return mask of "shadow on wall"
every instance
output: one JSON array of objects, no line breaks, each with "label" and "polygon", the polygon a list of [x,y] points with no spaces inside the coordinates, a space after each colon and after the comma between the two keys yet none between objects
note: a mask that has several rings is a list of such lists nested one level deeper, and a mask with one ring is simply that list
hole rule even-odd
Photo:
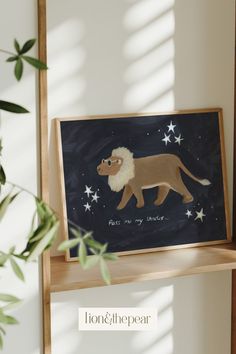
[{"label": "shadow on wall", "polygon": [[[157,1],[153,0],[131,1],[121,1],[118,5],[116,0],[109,1],[105,0],[80,2],[72,0],[68,6],[61,2],[50,1],[48,5],[48,62],[50,69],[48,73],[49,93],[49,118],[75,116],[87,114],[103,114],[173,110],[174,106],[173,88],[174,84],[174,42],[173,38],[175,25],[173,6],[174,0]],[[55,131],[51,125],[50,138],[50,181],[51,203],[56,210],[60,211],[58,174],[57,173],[55,143]],[[57,254],[56,248],[59,241],[54,248],[53,254]],[[92,15],[91,8],[96,16]],[[54,8],[58,8],[55,14]]]},{"label": "shadow on wall", "polygon": [[[96,2],[89,0],[85,2],[73,0],[66,7],[63,1],[59,3],[54,0],[48,4],[48,56],[50,69],[49,73],[49,117],[88,114],[107,114],[138,111],[148,108],[152,102],[156,102],[155,110],[174,108],[174,101],[171,93],[174,83],[174,43],[173,39],[175,24],[173,7],[175,0],[164,0],[160,2],[152,0],[129,1],[101,0]],[[159,99],[162,103],[158,103]]]},{"label": "shadow on wall", "polygon": [[[152,281],[138,284],[132,284],[132,291],[130,291],[129,285],[125,285],[99,288],[93,290],[89,289],[78,292],[73,292],[57,294],[53,294],[53,320],[52,324],[53,338],[53,353],[62,354],[73,354],[79,351],[84,354],[91,353],[111,353],[116,354],[120,353],[131,354],[151,353],[154,347],[155,353],[170,354],[173,352],[172,328],[173,322],[173,314],[171,308],[173,297],[173,286],[170,282],[166,282],[160,286]],[[156,307],[158,312],[159,324],[157,331],[153,332],[88,332],[78,332],[78,322],[77,311],[78,307]],[[59,320],[63,317],[70,318],[70,324],[65,322],[58,325]],[[96,291],[96,299],[93,293]],[[68,343],[70,343],[70,347],[68,349]],[[119,296],[116,295],[119,291]]]},{"label": "shadow on wall", "polygon": [[[232,7],[225,8],[221,0],[201,0],[195,1],[175,0],[129,0],[119,1],[115,0],[83,1],[71,0],[70,2],[51,0],[48,4],[48,34],[49,82],[49,118],[93,114],[102,114],[163,111],[191,108],[205,108],[209,106],[230,106],[232,97],[223,93],[230,91],[230,71],[222,70],[222,64],[227,62],[223,55],[229,52],[229,42],[225,41],[225,35],[218,23],[227,23]],[[221,273],[216,273],[210,277],[206,275],[179,279],[117,286],[53,295],[53,312],[52,321],[53,343],[53,354],[98,353],[111,354],[220,354],[229,352],[230,341],[229,336],[230,300],[224,305],[221,299],[226,299],[230,279]],[[156,332],[86,332],[78,334],[77,327],[77,306],[117,307],[121,306],[158,307],[159,326]],[[60,211],[58,196],[59,189],[55,161],[55,135],[51,130],[50,143],[50,186],[52,206]],[[232,67],[230,61],[228,67]]]},{"label": "shadow on wall", "polygon": [[[230,325],[228,319],[230,315],[230,295],[227,289],[230,279],[230,272],[226,277],[224,272],[199,275],[193,277],[186,277],[122,285],[62,293],[52,295],[52,320],[53,354],[74,354],[80,352],[84,354],[96,353],[113,354],[209,354],[214,353],[221,354],[230,352]],[[156,331],[150,332],[78,332],[78,319],[77,315],[78,307],[156,307],[158,314],[158,327]],[[228,301],[223,304],[222,299]],[[218,285],[219,281],[221,285],[220,290]]]},{"label": "shadow on wall", "polygon": [[[40,324],[39,320],[40,316],[39,312],[40,306],[40,300],[37,293],[36,295],[29,297],[27,300],[23,300],[22,304],[15,309],[11,311],[11,315],[18,319],[20,324],[19,325],[9,326],[5,328],[7,333],[6,337],[4,339],[4,344],[3,351],[1,351],[1,354],[5,354],[16,353],[17,341],[19,341],[19,350],[24,349],[24,353],[31,354],[39,354],[39,343],[38,336],[40,332]],[[34,316],[35,317],[35,321],[31,318]],[[27,327],[30,330],[27,333]],[[21,354],[20,352],[17,353]]]}]

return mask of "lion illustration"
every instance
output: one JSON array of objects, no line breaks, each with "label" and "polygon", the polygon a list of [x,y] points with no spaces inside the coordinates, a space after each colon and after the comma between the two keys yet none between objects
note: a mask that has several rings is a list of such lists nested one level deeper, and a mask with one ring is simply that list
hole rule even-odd
[{"label": "lion illustration", "polygon": [[170,190],[172,190],[180,194],[183,198],[183,203],[189,203],[193,201],[193,197],[185,185],[182,179],[180,169],[191,178],[202,185],[206,186],[211,184],[209,180],[197,178],[185,167],[180,158],[172,154],[162,154],[138,158],[133,158],[133,153],[124,147],[120,147],[113,150],[111,155],[108,159],[103,159],[101,163],[97,166],[97,171],[100,176],[108,176],[108,183],[112,191],[119,192],[124,188],[122,198],[117,208],[119,210],[124,209],[133,194],[136,198],[137,202],[136,207],[140,208],[144,206],[143,189],[158,187],[158,193],[154,204],[158,206],[164,202]]}]

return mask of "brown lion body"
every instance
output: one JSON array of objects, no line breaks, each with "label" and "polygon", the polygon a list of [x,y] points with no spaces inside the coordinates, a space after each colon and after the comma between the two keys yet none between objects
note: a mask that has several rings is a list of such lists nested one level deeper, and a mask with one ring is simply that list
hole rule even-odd
[{"label": "brown lion body", "polygon": [[[183,203],[187,203],[192,202],[194,198],[187,188],[182,179],[181,174],[181,170],[191,178],[197,182],[201,183],[203,185],[210,185],[209,181],[205,179],[200,179],[194,176],[184,165],[178,156],[171,154],[161,154],[159,155],[149,156],[141,158],[133,158],[133,173],[131,174],[131,178],[126,181],[123,186],[124,188],[122,198],[117,208],[119,210],[124,208],[133,195],[136,197],[137,202],[136,207],[140,208],[144,206],[143,190],[151,188],[158,187],[156,199],[154,204],[158,206],[164,202],[170,190],[174,191],[181,195]],[[121,155],[115,154],[115,150],[114,150],[111,157],[101,163],[97,169],[99,174],[102,175],[114,176],[118,177],[119,172],[124,161]],[[116,190],[109,182],[111,189],[118,191],[122,189]],[[110,158],[111,160],[110,166],[107,165]],[[123,149],[128,149],[124,148],[119,148],[116,150]]]}]

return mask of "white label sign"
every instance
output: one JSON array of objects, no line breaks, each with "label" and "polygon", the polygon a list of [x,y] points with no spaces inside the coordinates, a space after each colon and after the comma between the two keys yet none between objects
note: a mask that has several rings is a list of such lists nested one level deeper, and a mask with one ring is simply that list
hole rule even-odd
[{"label": "white label sign", "polygon": [[157,309],[153,308],[122,308],[78,308],[78,327],[79,331],[149,331],[157,329]]}]

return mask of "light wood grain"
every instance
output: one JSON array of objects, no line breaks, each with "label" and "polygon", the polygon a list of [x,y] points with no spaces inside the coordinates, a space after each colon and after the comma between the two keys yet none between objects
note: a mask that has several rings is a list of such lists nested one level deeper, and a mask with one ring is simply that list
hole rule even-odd
[{"label": "light wood grain", "polygon": [[[39,71],[39,130],[40,134],[39,139],[40,165],[40,195],[43,200],[48,203],[49,201],[49,192],[48,183],[49,179],[48,172],[48,124],[47,101],[47,71]],[[50,252],[48,251],[42,255],[42,296],[43,318],[43,354],[51,354],[51,327],[50,304],[50,285],[51,281],[50,276]],[[47,36],[46,15],[46,0],[38,0],[38,39],[39,37],[38,55],[40,60],[46,63],[47,59],[46,40]]]},{"label": "light wood grain", "polygon": [[232,275],[232,298],[231,303],[232,301],[231,319],[231,354],[236,354],[236,270],[233,270]]},{"label": "light wood grain", "polygon": [[[57,174],[59,177],[59,188],[60,202],[61,204],[59,218],[60,216],[60,225],[62,229],[62,236],[64,240],[68,240],[68,226],[67,222],[68,219],[66,203],[66,196],[64,180],[65,181],[63,162],[62,149],[61,129],[60,126],[60,120],[54,118],[53,123],[55,128],[56,138],[57,163]],[[65,260],[67,261],[71,261],[70,254],[69,250],[66,250],[65,255]]]},{"label": "light wood grain", "polygon": [[210,107],[208,108],[194,109],[166,111],[167,112],[148,112],[136,113],[138,112],[116,114],[100,115],[91,115],[81,116],[61,117],[60,118],[54,117],[60,121],[72,121],[89,119],[90,120],[102,119],[123,118],[130,117],[134,117],[138,118],[139,117],[152,116],[173,115],[180,114],[185,115],[195,113],[219,112],[223,109],[219,107]]},{"label": "light wood grain", "polygon": [[[227,245],[222,245],[167,251],[132,255],[120,257],[118,261],[108,263],[112,278],[112,284],[118,284],[158,279],[174,277],[193,274],[224,270],[236,268],[236,252],[235,247],[232,243]],[[82,270],[81,266],[77,263],[71,262],[65,262],[63,256],[52,257],[51,262],[51,292],[56,292],[103,286],[104,286],[98,267],[92,269],[87,271]]]},{"label": "light wood grain", "polygon": [[[233,167],[234,165],[233,172],[233,225],[232,229],[233,235],[234,235],[235,235],[236,229],[236,169],[236,115],[236,22],[235,24],[235,43],[234,64],[235,62],[234,71],[234,158]],[[231,314],[231,354],[236,354],[236,270],[233,270],[232,275],[232,298],[231,303],[232,307]],[[235,19],[236,17],[236,6],[235,8]],[[235,236],[234,236],[234,240],[235,240]]]},{"label": "light wood grain", "polygon": [[230,216],[229,201],[228,180],[227,174],[226,157],[225,142],[224,133],[223,112],[222,108],[219,112],[219,122],[220,134],[221,154],[221,162],[222,164],[221,169],[222,167],[223,184],[224,193],[225,211],[226,229],[227,233],[227,240],[231,240],[232,242],[232,234]]}]

